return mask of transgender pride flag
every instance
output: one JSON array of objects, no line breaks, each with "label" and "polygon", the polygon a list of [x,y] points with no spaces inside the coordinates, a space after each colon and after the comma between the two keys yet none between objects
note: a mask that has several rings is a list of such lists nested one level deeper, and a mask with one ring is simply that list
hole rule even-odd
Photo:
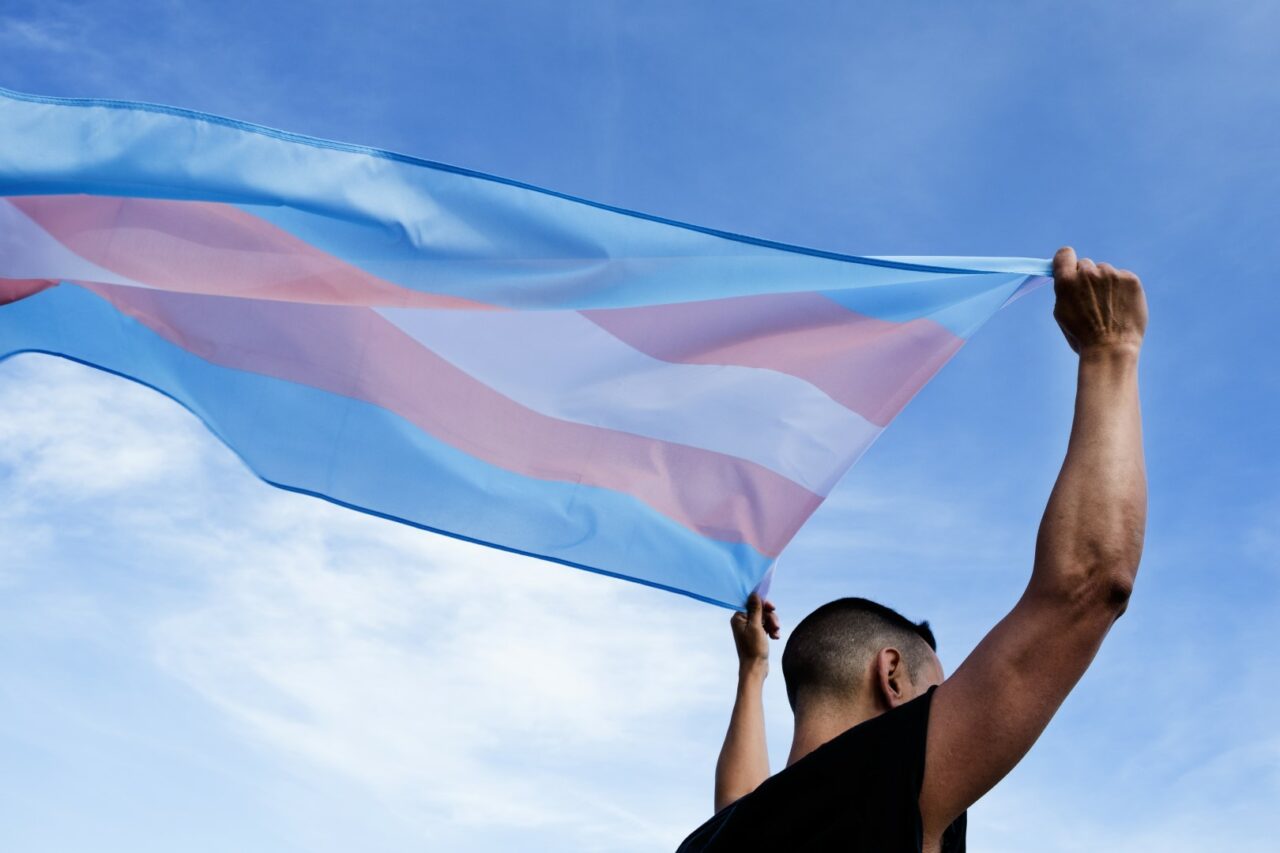
[{"label": "transgender pride flag", "polygon": [[623,211],[505,180],[378,150],[310,138],[204,114],[147,104],[37,97],[0,90],[0,357],[37,351],[73,359],[148,385],[189,408],[266,482],[434,531],[649,584],[734,608],[765,578],[774,560],[852,464],[908,401],[996,310],[1048,273],[1047,262],[1027,259],[853,257],[777,244]]}]

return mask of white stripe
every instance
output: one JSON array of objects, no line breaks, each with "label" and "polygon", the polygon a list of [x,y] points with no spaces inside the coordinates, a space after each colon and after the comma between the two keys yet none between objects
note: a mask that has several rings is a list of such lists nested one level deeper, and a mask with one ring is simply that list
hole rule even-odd
[{"label": "white stripe", "polygon": [[755,367],[678,364],[657,360],[632,348],[574,311],[500,312],[381,308],[377,312],[450,363],[513,400],[544,415],[711,450],[752,460],[824,496],[881,429],[802,379],[776,371]]},{"label": "white stripe", "polygon": [[53,237],[34,221],[5,199],[0,199],[0,277],[19,279],[78,280],[140,287],[137,282],[124,278],[77,255]]}]

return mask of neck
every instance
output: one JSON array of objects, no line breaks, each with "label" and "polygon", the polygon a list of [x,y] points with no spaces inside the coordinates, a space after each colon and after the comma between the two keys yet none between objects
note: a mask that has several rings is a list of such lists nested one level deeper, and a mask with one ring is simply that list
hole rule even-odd
[{"label": "neck", "polygon": [[792,748],[787,762],[789,766],[824,744],[851,728],[884,712],[885,708],[860,696],[859,701],[851,702],[821,701],[799,706],[796,710]]}]

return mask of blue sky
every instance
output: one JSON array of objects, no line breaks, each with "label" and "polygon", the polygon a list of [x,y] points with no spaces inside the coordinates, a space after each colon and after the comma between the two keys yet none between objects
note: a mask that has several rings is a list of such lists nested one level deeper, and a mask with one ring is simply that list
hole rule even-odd
[{"label": "blue sky", "polygon": [[[675,219],[804,245],[864,254],[1049,256],[1062,242],[1141,273],[1153,315],[1142,371],[1151,495],[1147,551],[1131,609],[1030,757],[970,813],[974,850],[1264,850],[1280,790],[1274,627],[1280,615],[1277,352],[1280,113],[1280,9],[1269,3],[981,3],[369,2],[0,2],[0,86],[34,93],[158,101],[448,162]],[[152,393],[76,366],[24,355],[0,368],[0,847],[24,851],[667,850],[710,812],[712,770],[731,701],[735,664],[724,611],[672,595],[432,536],[262,486],[188,414]],[[1065,447],[1075,373],[1043,289],[1001,312],[903,413],[784,554],[773,589],[786,625],[837,595],[866,594],[933,623],[950,670],[1014,602],[1028,575],[1036,525]],[[778,666],[765,689],[773,766],[784,763],[790,724]]]}]

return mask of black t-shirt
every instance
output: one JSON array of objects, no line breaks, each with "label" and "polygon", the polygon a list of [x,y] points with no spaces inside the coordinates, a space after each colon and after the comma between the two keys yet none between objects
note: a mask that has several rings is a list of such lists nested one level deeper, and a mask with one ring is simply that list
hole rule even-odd
[{"label": "black t-shirt", "polygon": [[[927,728],[934,687],[924,695],[851,728],[765,781],[753,792],[726,807],[686,838],[677,853],[759,850],[802,851],[843,851],[847,853],[920,853],[923,841],[918,801],[924,774]],[[964,853],[966,818],[964,813],[943,833],[941,853]]]}]

